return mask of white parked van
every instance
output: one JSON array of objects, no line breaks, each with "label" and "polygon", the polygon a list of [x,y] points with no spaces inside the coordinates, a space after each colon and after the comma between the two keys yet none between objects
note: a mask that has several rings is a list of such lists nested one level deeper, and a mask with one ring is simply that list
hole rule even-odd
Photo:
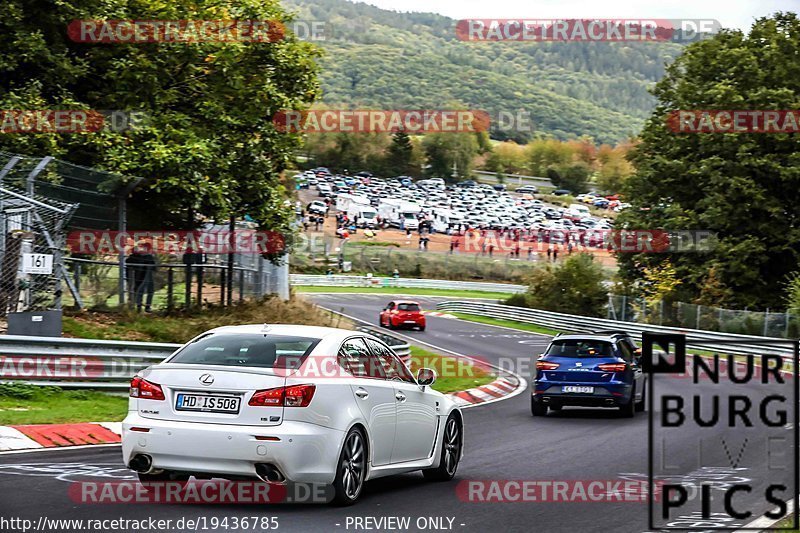
[{"label": "white parked van", "polygon": [[449,229],[454,229],[459,225],[465,223],[463,217],[457,213],[447,209],[434,210],[432,227],[435,232],[447,233]]},{"label": "white parked van", "polygon": [[353,204],[347,212],[348,219],[356,221],[356,227],[367,228],[377,228],[378,224],[377,219],[377,212],[374,207],[367,205]]},{"label": "white parked van", "polygon": [[341,212],[349,213],[352,208],[359,206],[370,206],[369,198],[365,196],[356,195],[344,193],[345,194],[339,194],[336,199],[336,209]]},{"label": "white parked van", "polygon": [[415,230],[419,228],[418,216],[422,209],[419,204],[399,199],[383,199],[379,204],[378,209],[378,213],[382,220],[389,225],[397,228]]}]

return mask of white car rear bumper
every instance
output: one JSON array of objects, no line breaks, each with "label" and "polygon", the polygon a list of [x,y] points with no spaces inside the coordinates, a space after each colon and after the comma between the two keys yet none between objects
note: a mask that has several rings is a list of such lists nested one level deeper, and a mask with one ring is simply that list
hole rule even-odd
[{"label": "white car rear bumper", "polygon": [[[238,476],[256,476],[255,463],[273,464],[282,472],[288,481],[312,483],[333,483],[344,432],[304,422],[284,421],[281,425],[268,427],[244,426],[168,421],[143,418],[137,413],[130,413],[123,423],[122,441],[123,461],[126,466],[136,454],[146,454],[152,457],[154,469]],[[256,440],[256,436],[263,437],[278,437],[279,441]],[[131,431],[130,427],[147,428],[149,432]]]}]

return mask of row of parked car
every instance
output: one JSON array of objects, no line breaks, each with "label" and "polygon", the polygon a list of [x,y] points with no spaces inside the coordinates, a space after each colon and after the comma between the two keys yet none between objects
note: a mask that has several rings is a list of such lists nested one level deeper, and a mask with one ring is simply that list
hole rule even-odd
[{"label": "row of parked car", "polygon": [[[554,206],[536,198],[538,188],[528,185],[517,188],[512,194],[501,184],[490,185],[467,180],[451,185],[446,184],[444,180],[436,178],[415,181],[405,175],[387,179],[378,178],[367,171],[351,176],[333,174],[328,169],[318,168],[295,177],[304,182],[303,186],[315,188],[319,197],[335,199],[338,210],[350,211],[350,205],[360,206],[362,216],[356,217],[365,225],[371,219],[365,215],[370,205],[382,225],[417,230],[424,220],[432,231],[445,233],[469,228],[503,230],[553,230],[588,229],[605,230],[613,228],[613,220],[609,217],[593,216],[586,205],[576,203],[568,208]],[[316,211],[325,212],[321,200]],[[347,205],[347,209],[340,208],[338,204]]]},{"label": "row of parked car", "polygon": [[592,193],[585,193],[576,196],[576,201],[602,209],[610,209],[616,212],[619,212],[631,206],[632,204],[621,202],[618,195],[602,196],[596,195]]}]

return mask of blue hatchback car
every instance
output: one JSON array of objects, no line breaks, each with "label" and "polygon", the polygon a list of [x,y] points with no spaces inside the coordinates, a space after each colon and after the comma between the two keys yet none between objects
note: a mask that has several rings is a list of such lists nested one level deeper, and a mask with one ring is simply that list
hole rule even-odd
[{"label": "blue hatchback car", "polygon": [[543,355],[536,362],[536,374],[532,385],[531,408],[532,416],[545,416],[549,410],[557,411],[566,406],[609,407],[618,408],[622,416],[631,417],[645,409],[645,376],[641,367],[641,353],[629,335],[621,332],[599,332],[601,333],[560,335],[554,338]]}]

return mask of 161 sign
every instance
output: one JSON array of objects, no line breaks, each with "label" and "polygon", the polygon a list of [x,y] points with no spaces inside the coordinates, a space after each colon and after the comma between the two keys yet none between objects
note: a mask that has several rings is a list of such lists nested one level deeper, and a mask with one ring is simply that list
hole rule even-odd
[{"label": "161 sign", "polygon": [[22,272],[26,274],[52,274],[53,270],[53,254],[25,253],[23,255],[23,261]]}]

